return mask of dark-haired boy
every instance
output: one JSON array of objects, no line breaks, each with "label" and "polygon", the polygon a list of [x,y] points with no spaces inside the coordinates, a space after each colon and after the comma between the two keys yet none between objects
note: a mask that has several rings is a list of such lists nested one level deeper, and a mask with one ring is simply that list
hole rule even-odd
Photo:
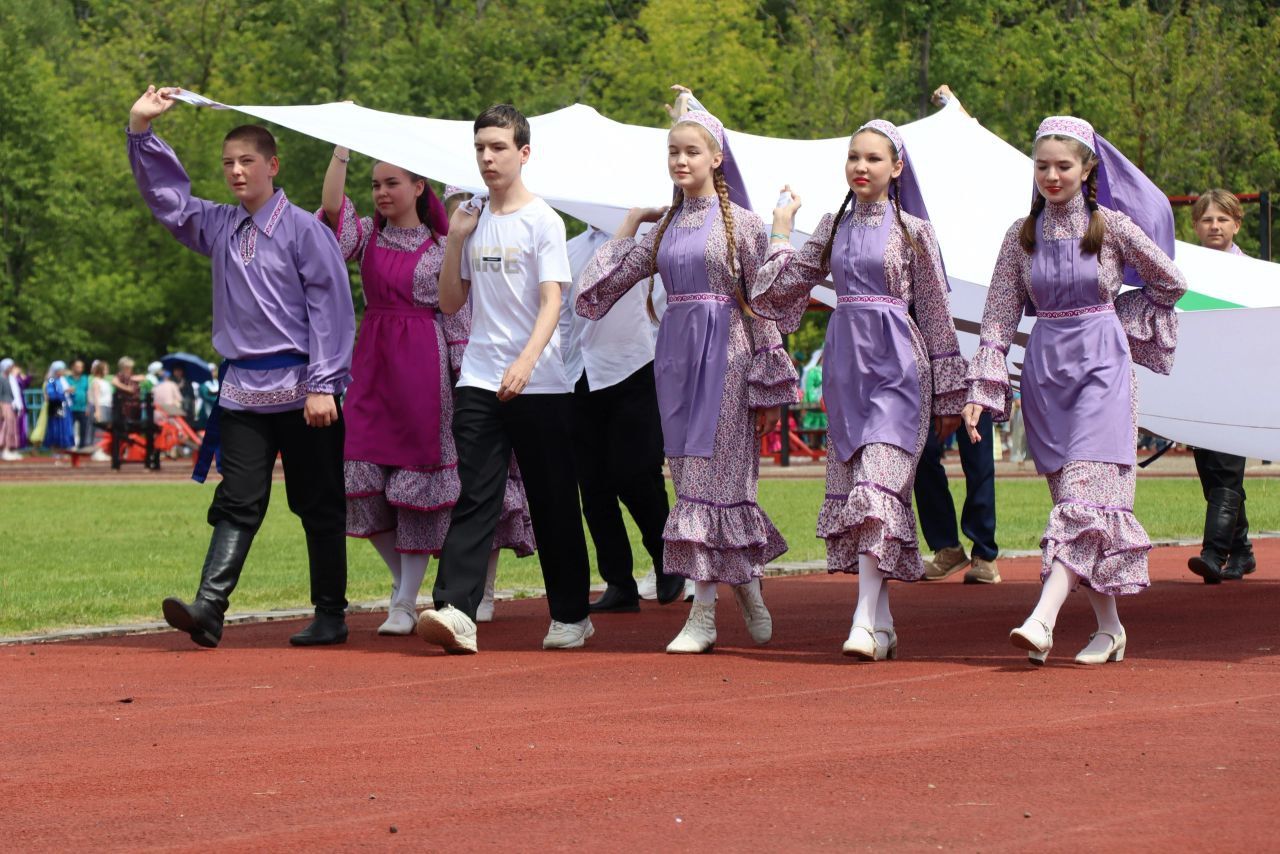
[{"label": "dark-haired boy", "polygon": [[189,604],[173,597],[163,601],[165,620],[204,647],[218,646],[229,596],[237,583],[251,543],[267,510],[276,455],[283,457],[289,508],[300,517],[306,532],[314,621],[289,641],[298,647],[345,642],[346,543],[342,453],[344,431],[338,399],[348,383],[354,332],[353,304],[345,265],[331,230],[288,200],[273,180],[279,169],[274,137],[264,127],[243,126],[230,131],[223,143],[222,171],[239,205],[218,204],[192,196],[189,178],[172,149],[151,131],[150,122],[172,107],[177,90],[152,86],[135,102],[129,116],[128,153],[135,180],[152,213],[182,244],[212,259],[214,348],[226,359],[218,403],[210,420],[194,478],[203,480],[214,450],[220,449],[221,478],[207,516],[214,530],[195,599]]},{"label": "dark-haired boy", "polygon": [[472,326],[456,389],[453,423],[461,491],[444,545],[433,595],[437,609],[420,614],[417,631],[423,639],[453,653],[476,653],[475,612],[483,593],[486,568],[507,477],[509,457],[513,449],[523,476],[552,622],[542,647],[554,649],[581,647],[594,632],[588,614],[589,568],[570,449],[573,384],[565,369],[558,329],[563,290],[572,281],[562,219],[522,184],[521,171],[530,154],[530,134],[527,119],[511,105],[495,105],[474,121],[474,154],[489,195],[460,206],[453,215],[440,280],[440,308],[447,313],[457,312],[471,295]]}]

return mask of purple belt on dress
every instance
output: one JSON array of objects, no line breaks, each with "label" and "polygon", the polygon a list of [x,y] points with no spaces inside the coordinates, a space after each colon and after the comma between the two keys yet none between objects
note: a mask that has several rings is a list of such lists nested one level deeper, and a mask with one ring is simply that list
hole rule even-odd
[{"label": "purple belt on dress", "polygon": [[837,298],[838,305],[855,306],[868,304],[887,305],[905,310],[908,306],[905,300],[886,295],[862,294],[855,295],[842,295]]},{"label": "purple belt on dress", "polygon": [[1115,313],[1114,304],[1106,303],[1058,311],[1038,310],[1036,317],[1040,319],[1052,320],[1057,319],[1066,319],[1101,313]]}]

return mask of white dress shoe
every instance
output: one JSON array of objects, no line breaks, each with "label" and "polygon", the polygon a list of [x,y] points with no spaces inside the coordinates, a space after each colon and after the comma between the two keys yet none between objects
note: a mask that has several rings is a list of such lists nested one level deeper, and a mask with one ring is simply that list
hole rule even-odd
[{"label": "white dress shoe", "polygon": [[387,618],[377,631],[378,635],[391,636],[407,636],[414,632],[417,622],[417,615],[411,606],[405,604],[397,603],[390,607]]},{"label": "white dress shoe", "polygon": [[761,580],[757,578],[747,584],[733,586],[733,592],[746,623],[750,635],[756,644],[767,644],[772,638],[772,619],[762,597]]},{"label": "white dress shoe", "polygon": [[1042,666],[1053,646],[1052,628],[1035,618],[1028,618],[1023,625],[1011,631],[1010,636],[1011,643],[1017,648],[1027,650],[1029,662]]},{"label": "white dress shoe", "polygon": [[1099,630],[1091,635],[1090,643],[1101,634],[1110,640],[1106,647],[1098,650],[1090,650],[1088,646],[1074,657],[1077,664],[1094,665],[1104,664],[1110,661],[1119,662],[1123,661],[1128,637],[1122,628],[1118,635]]}]

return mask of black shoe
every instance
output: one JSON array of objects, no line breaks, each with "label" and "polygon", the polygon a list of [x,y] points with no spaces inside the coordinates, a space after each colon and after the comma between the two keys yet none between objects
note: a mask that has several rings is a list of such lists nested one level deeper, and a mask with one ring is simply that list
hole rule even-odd
[{"label": "black shoe", "polygon": [[171,596],[163,601],[162,608],[166,622],[172,627],[188,633],[194,642],[203,647],[214,648],[220,642],[223,626],[223,617],[228,607],[229,597],[236,586],[254,536],[253,531],[222,521],[215,525],[201,576],[200,587],[191,605]]},{"label": "black shoe", "polygon": [[1223,569],[1220,558],[1211,551],[1205,550],[1199,556],[1188,559],[1188,568],[1197,575],[1203,578],[1206,584],[1220,584],[1224,579]]},{"label": "black shoe", "polygon": [[659,574],[656,580],[656,593],[658,604],[665,605],[680,600],[686,585],[686,579],[682,576],[677,575]]},{"label": "black shoe", "polygon": [[1256,561],[1251,545],[1240,551],[1233,551],[1228,557],[1222,569],[1223,580],[1241,580],[1246,575],[1253,573],[1256,569]]},{"label": "black shoe", "polygon": [[290,637],[290,644],[294,646],[306,646],[333,645],[345,643],[348,637],[348,629],[343,615],[317,612],[311,624],[301,631]]},{"label": "black shoe", "polygon": [[596,601],[589,604],[589,612],[594,613],[638,613],[640,609],[638,593],[633,591],[629,594],[623,591],[621,587],[614,585],[608,585],[606,589]]},{"label": "black shoe", "polygon": [[189,605],[179,599],[171,597],[163,600],[162,607],[165,620],[171,627],[187,633],[196,644],[208,648],[217,648],[222,634],[223,622],[221,614],[213,613],[207,605],[199,600]]}]

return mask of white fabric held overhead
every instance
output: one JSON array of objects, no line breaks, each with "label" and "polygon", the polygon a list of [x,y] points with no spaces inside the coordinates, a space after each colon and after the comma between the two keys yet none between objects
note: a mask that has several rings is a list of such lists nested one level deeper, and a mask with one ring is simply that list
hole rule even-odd
[{"label": "white fabric held overhead", "polygon": [[[1280,266],[1178,242],[1175,260],[1196,292],[1247,308],[1181,312],[1179,346],[1173,375],[1164,378],[1139,368],[1140,421],[1145,428],[1179,442],[1255,457],[1280,459],[1280,374],[1272,369],[1268,344],[1280,324]],[[899,127],[913,160],[951,278],[953,309],[963,352],[973,354],[987,286],[1006,228],[1028,210],[1032,183],[1029,157],[950,105],[930,117]],[[562,212],[612,233],[630,207],[663,205],[670,199],[665,160],[665,130],[618,123],[581,104],[531,118],[532,154],[524,173],[527,186]],[[475,190],[483,188],[473,156],[471,122],[425,118],[381,112],[346,103],[294,106],[227,106],[185,91],[179,98],[195,105],[234,110],[411,170],[441,182]],[[755,209],[767,218],[784,183],[803,199],[792,241],[802,245],[824,213],[836,210],[848,189],[842,174],[848,139],[786,140],[728,131]],[[1016,342],[1010,353],[1011,372],[1018,375],[1022,352]],[[814,296],[831,303],[835,294],[820,286]],[[1025,335],[1034,321],[1026,317],[1019,330]]]}]

